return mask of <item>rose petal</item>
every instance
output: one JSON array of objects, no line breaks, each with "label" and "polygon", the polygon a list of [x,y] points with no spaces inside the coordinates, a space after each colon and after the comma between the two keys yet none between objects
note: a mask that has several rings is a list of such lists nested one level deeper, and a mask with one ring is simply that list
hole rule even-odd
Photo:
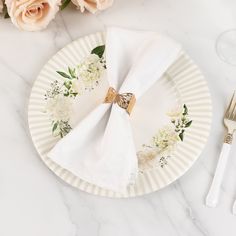
[{"label": "rose petal", "polygon": [[72,1],[82,13],[85,9],[94,14],[95,13],[99,10],[103,10],[109,7],[113,4],[113,0],[72,0]]},{"label": "rose petal", "polygon": [[60,1],[58,0],[6,0],[7,8],[8,8],[8,12],[14,25],[23,30],[32,31],[34,31],[44,29],[55,16],[59,9]]}]

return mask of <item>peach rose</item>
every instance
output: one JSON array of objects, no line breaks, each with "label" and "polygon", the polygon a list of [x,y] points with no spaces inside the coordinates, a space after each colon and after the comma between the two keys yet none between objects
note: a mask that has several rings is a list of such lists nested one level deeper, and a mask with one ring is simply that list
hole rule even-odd
[{"label": "peach rose", "polygon": [[7,10],[8,8],[8,13],[14,25],[18,27],[20,29],[30,31],[35,31],[44,29],[55,16],[59,9],[60,1],[61,0],[6,0]]},{"label": "peach rose", "polygon": [[0,0],[0,13],[4,12],[3,11],[3,0]]},{"label": "peach rose", "polygon": [[72,1],[82,13],[83,12],[86,10],[87,10],[92,13],[94,13],[98,11],[99,10],[104,10],[111,6],[113,4],[113,0],[72,0]]}]

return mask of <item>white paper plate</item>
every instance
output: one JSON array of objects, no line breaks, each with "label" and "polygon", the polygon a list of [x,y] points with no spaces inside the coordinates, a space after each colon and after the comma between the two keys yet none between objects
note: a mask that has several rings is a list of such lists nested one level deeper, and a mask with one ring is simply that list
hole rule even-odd
[{"label": "white paper plate", "polygon": [[[153,136],[168,120],[165,113],[175,104],[186,104],[189,111],[189,116],[193,123],[185,133],[184,142],[179,142],[175,151],[172,153],[167,165],[163,167],[156,165],[145,169],[138,177],[136,184],[128,188],[126,193],[122,195],[90,184],[80,179],[68,171],[62,168],[50,160],[47,156],[48,151],[55,145],[59,138],[52,135],[51,128],[51,122],[48,115],[45,112],[45,100],[44,96],[53,81],[63,79],[55,72],[59,70],[66,70],[68,66],[75,66],[84,58],[89,55],[92,49],[105,42],[103,33],[97,33],[77,40],[71,43],[54,55],[43,68],[34,84],[30,98],[28,116],[30,130],[33,142],[42,160],[56,175],[69,184],[83,191],[97,195],[111,197],[131,197],[150,193],[158,190],[168,185],[184,174],[194,163],[201,153],[207,141],[210,129],[211,119],[211,101],[206,81],[198,68],[187,55],[183,52],[178,60],[171,66],[163,77],[149,90],[148,95],[143,96],[137,103],[132,114],[132,124],[134,132],[134,138],[138,150],[142,149],[142,144],[149,142]],[[75,105],[80,109],[76,116],[77,121],[83,118],[97,103],[96,96],[101,97],[107,86],[105,75],[101,80],[100,84],[92,91],[83,95]]]}]

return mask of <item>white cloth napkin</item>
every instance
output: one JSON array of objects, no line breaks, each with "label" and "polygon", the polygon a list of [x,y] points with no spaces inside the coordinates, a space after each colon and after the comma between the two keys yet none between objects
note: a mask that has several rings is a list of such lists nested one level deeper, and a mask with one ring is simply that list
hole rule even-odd
[{"label": "white cloth napkin", "polygon": [[[48,157],[61,166],[80,178],[95,185],[118,192],[124,192],[136,174],[138,169],[138,164],[135,147],[132,135],[132,130],[130,122],[130,117],[127,112],[116,104],[108,104],[102,103],[96,108],[84,119],[66,136],[58,142],[52,150],[48,153]],[[135,31],[112,27],[107,29],[106,40],[106,53],[107,75],[110,86],[114,88],[120,93],[131,93],[135,94],[136,100],[148,90],[163,74],[167,69],[177,58],[181,49],[180,45],[175,42],[171,39],[155,32]]]}]

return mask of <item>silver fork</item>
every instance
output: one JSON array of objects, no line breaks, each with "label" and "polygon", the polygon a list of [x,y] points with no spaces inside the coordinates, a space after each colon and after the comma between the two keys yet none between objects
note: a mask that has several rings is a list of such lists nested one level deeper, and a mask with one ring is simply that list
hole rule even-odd
[{"label": "silver fork", "polygon": [[[236,129],[236,96],[235,91],[234,93],[225,114],[224,120],[224,124],[227,129],[227,134],[225,137],[224,143],[222,147],[221,153],[218,162],[217,167],[215,173],[210,189],[206,198],[206,205],[210,207],[215,207],[218,203],[218,201],[220,193],[220,189],[222,182],[224,174],[225,169],[227,164],[228,157],[230,152],[231,146],[233,139],[233,135]],[[236,202],[235,204],[235,212],[236,210]]]}]

